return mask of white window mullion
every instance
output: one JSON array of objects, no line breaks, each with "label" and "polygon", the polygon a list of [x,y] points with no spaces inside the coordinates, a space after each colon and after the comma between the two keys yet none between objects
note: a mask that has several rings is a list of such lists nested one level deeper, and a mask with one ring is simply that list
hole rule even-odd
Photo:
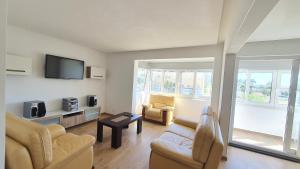
[{"label": "white window mullion", "polygon": [[165,76],[164,78],[165,74],[165,70],[162,70],[162,76],[161,85],[161,89],[160,93],[165,93],[164,88],[164,84]]},{"label": "white window mullion", "polygon": [[176,86],[177,90],[176,95],[179,96],[180,96],[181,90],[180,85],[181,87],[181,83],[182,71],[178,71],[177,80],[177,88]]},{"label": "white window mullion", "polygon": [[278,76],[278,72],[277,71],[273,71],[272,74],[272,84],[271,89],[270,100],[270,104],[274,106],[275,106],[276,102],[275,104],[276,100],[276,91],[278,84],[278,79],[277,81]]},{"label": "white window mullion", "polygon": [[154,70],[150,69],[149,68],[150,73],[150,77],[149,84],[150,85],[149,88],[149,93],[152,93],[152,82],[153,84],[152,79],[153,72],[152,71]]},{"label": "white window mullion", "polygon": [[192,96],[194,99],[195,95],[195,93],[196,89],[195,91],[196,87],[196,77],[197,79],[196,75],[197,77],[197,72],[194,71],[194,77],[193,88],[193,92]]}]

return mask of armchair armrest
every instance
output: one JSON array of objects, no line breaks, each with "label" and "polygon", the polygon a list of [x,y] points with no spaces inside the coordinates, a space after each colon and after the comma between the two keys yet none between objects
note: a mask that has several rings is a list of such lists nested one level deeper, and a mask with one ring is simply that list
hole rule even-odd
[{"label": "armchair armrest", "polygon": [[143,119],[145,117],[145,113],[151,108],[152,108],[152,104],[146,104],[148,105],[143,104],[142,106],[143,108],[142,109],[142,113]]},{"label": "armchair armrest", "polygon": [[52,125],[48,125],[47,127],[51,135],[52,139],[54,139],[62,135],[66,134],[65,128],[63,126],[56,124],[50,124]]},{"label": "armchair armrest", "polygon": [[193,121],[188,120],[183,118],[175,118],[174,123],[176,123],[190,128],[195,129],[197,128],[198,123]]},{"label": "armchair armrest", "polygon": [[184,147],[180,146],[177,145],[171,142],[163,140],[158,138],[151,143],[151,148],[153,152],[158,154],[164,157],[175,161],[191,167],[194,168],[199,168],[200,165],[201,167],[201,163],[194,161],[192,155],[192,151]]},{"label": "armchair armrest", "polygon": [[148,109],[153,107],[152,104],[145,104],[141,105],[144,106],[142,107]]}]

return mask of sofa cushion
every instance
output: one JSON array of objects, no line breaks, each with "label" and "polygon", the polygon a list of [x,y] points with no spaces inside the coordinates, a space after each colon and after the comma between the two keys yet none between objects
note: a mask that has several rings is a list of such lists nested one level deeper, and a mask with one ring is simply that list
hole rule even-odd
[{"label": "sofa cushion", "polygon": [[164,105],[174,107],[175,102],[174,101],[174,96],[170,96],[158,95],[150,95],[150,101],[149,99],[150,104],[161,103],[166,104]]},{"label": "sofa cushion", "polygon": [[60,136],[53,140],[53,160],[50,166],[47,167],[47,169],[52,169],[62,165],[62,163],[67,163],[77,156],[85,150],[86,150],[90,147],[95,143],[95,138],[89,135],[84,135],[80,136],[69,133],[68,133],[61,136]]},{"label": "sofa cushion", "polygon": [[175,123],[171,125],[167,130],[169,132],[171,132],[175,134],[179,135],[183,137],[185,137],[189,139],[193,140],[195,135],[195,130],[191,128],[181,125]]},{"label": "sofa cushion", "polygon": [[156,118],[158,117],[148,116],[146,113],[145,118],[145,119],[159,122],[163,122],[163,118]]},{"label": "sofa cushion", "polygon": [[202,114],[200,122],[197,127],[194,139],[193,146],[193,159],[200,162],[204,163],[207,161],[211,147],[215,138],[215,136],[214,121],[213,116],[203,115]]},{"label": "sofa cushion", "polygon": [[166,104],[160,103],[155,103],[153,104],[154,106],[153,107],[158,109],[162,109],[162,108],[166,107]]},{"label": "sofa cushion", "polygon": [[193,142],[192,140],[185,137],[180,136],[176,134],[170,132],[167,132],[163,133],[160,137],[160,139],[170,142],[179,146],[182,146],[188,149],[192,149]]},{"label": "sofa cushion", "polygon": [[146,114],[148,116],[150,116],[156,118],[162,118],[162,114],[160,109],[154,108],[150,108]]}]

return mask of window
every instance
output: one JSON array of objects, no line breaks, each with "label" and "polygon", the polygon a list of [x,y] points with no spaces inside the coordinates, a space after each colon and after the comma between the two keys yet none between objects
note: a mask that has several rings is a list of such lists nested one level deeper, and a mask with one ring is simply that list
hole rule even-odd
[{"label": "window", "polygon": [[194,88],[194,72],[182,72],[181,75],[180,92],[181,95],[184,96],[193,96]]},{"label": "window", "polygon": [[273,77],[273,71],[268,71],[270,72],[264,71],[242,71],[244,72],[239,72],[238,76],[237,87],[237,92],[236,96],[239,101],[244,101],[254,103],[266,104],[270,104],[272,99],[271,100]]},{"label": "window", "polygon": [[212,86],[212,71],[186,71],[182,72],[179,70],[161,70],[157,69],[155,70],[151,70],[150,86],[150,91],[153,93],[158,93],[170,95],[178,95],[186,97],[199,98],[203,98],[203,97],[207,98],[211,96]]},{"label": "window", "polygon": [[139,92],[144,90],[146,83],[147,69],[141,68],[139,68],[137,74],[137,84],[136,91],[137,91]]},{"label": "window", "polygon": [[211,96],[212,86],[212,72],[197,72],[196,75],[195,93],[195,98],[206,97]]},{"label": "window", "polygon": [[256,72],[258,73],[251,73],[250,76],[249,90],[247,94],[247,100],[252,102],[261,103],[270,103],[271,96],[272,80],[272,73]]},{"label": "window", "polygon": [[161,92],[161,84],[163,77],[163,72],[161,71],[152,71],[151,74],[151,92]]},{"label": "window", "polygon": [[176,83],[176,72],[174,72],[168,71],[164,73],[164,79],[163,88],[163,92],[171,94],[174,94],[175,93]]},{"label": "window", "polygon": [[245,99],[246,97],[246,88],[247,74],[245,73],[241,73],[241,71],[238,75],[237,87],[237,91],[236,95],[237,99]]},{"label": "window", "polygon": [[289,91],[291,75],[290,72],[279,72],[278,75],[278,82],[276,90],[276,103],[281,104],[287,105],[288,103]]}]

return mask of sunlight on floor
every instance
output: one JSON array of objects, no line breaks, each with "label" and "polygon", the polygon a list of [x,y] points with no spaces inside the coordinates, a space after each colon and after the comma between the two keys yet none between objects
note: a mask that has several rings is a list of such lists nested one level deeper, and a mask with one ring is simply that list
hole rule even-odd
[{"label": "sunlight on floor", "polygon": [[234,129],[233,134],[233,140],[239,142],[247,144],[265,148],[279,151],[283,151],[283,138],[281,137],[274,136],[261,133],[254,132],[245,130],[238,129]]}]

